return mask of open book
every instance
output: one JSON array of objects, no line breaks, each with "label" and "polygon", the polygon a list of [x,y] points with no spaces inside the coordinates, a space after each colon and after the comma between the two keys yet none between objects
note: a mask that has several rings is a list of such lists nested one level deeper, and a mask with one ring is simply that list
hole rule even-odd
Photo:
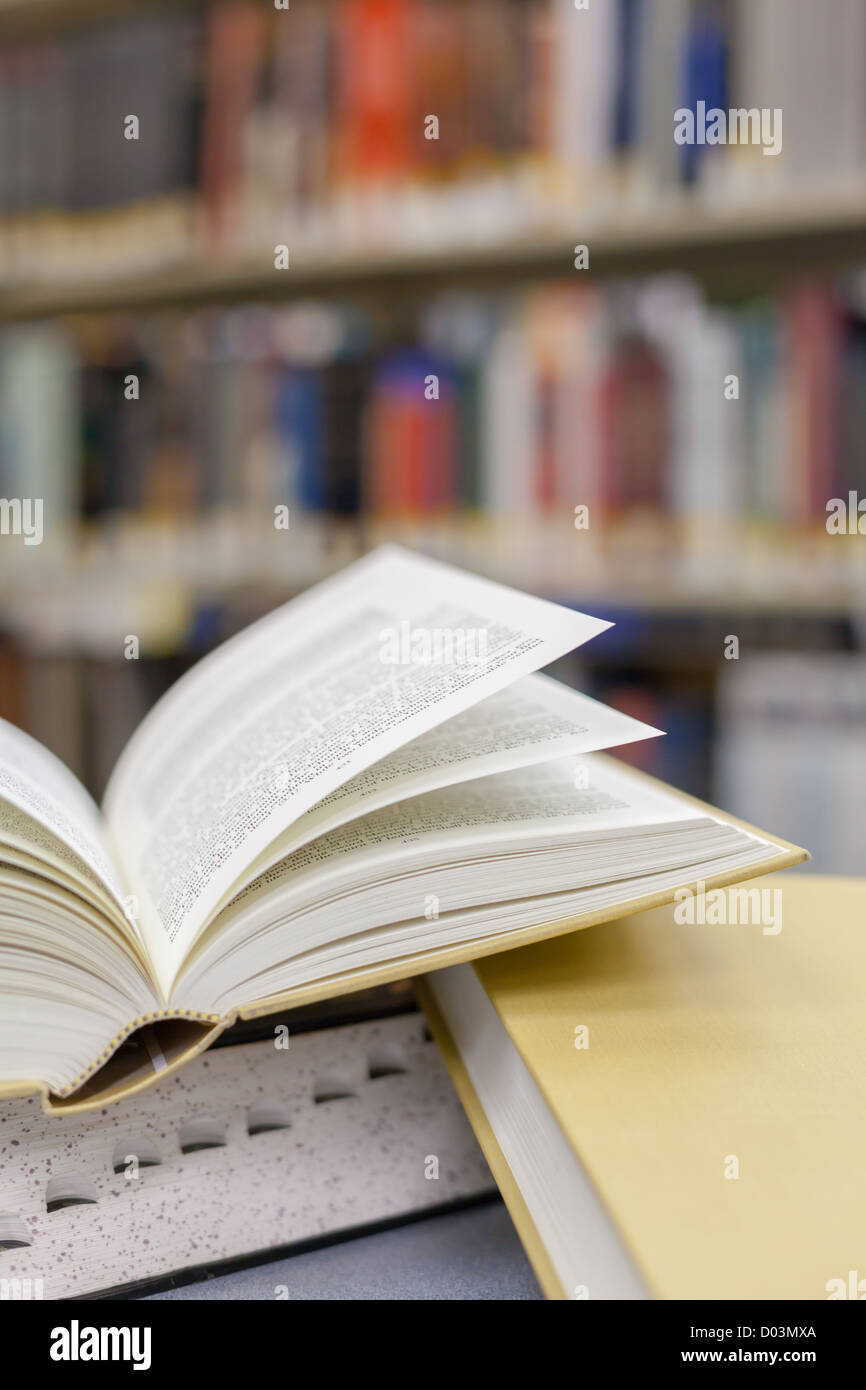
[{"label": "open book", "polygon": [[[9,724],[0,724],[0,1094],[41,1091],[47,1108],[93,1108],[150,1082],[199,1051],[232,1021],[511,947],[670,898],[679,886],[699,880],[727,883],[805,856],[607,760],[583,756],[658,733],[535,672],[606,629],[609,624],[393,548],[383,548],[270,614],[202,660],[159,701],[130,740],[112,775],[101,812],[71,773],[46,750]],[[120,1046],[138,1032],[145,1047]]]}]

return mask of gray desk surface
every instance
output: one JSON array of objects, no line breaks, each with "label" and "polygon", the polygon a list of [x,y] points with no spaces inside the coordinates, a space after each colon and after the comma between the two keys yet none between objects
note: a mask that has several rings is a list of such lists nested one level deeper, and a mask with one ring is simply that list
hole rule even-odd
[{"label": "gray desk surface", "polygon": [[154,1295],[153,1299],[271,1300],[277,1297],[277,1289],[283,1286],[289,1299],[324,1300],[534,1300],[543,1297],[503,1203],[497,1202],[428,1219]]}]

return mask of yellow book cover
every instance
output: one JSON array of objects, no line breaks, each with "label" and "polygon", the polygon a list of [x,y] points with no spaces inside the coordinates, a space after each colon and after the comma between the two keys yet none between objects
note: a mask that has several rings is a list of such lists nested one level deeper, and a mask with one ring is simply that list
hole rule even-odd
[{"label": "yellow book cover", "polygon": [[861,998],[866,958],[866,881],[785,874],[702,896],[680,893],[676,904],[638,913],[607,925],[430,975],[419,985],[428,1017],[543,1288],[552,1298],[821,1299],[865,1296],[866,1210],[861,1170],[866,1141],[866,1019]]}]

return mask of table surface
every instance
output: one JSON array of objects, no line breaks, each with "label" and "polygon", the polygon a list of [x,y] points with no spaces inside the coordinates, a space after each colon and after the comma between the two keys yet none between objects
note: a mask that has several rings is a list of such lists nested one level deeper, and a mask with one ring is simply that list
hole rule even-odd
[{"label": "table surface", "polygon": [[535,1300],[543,1297],[504,1205],[499,1201],[435,1216],[373,1234],[148,1296],[156,1300],[272,1300],[278,1297],[303,1300]]}]

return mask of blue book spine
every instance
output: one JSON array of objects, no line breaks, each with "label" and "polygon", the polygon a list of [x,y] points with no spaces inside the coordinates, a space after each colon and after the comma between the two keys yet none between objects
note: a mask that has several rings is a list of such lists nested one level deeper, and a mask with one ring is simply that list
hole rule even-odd
[{"label": "blue book spine", "polygon": [[[716,108],[726,111],[728,96],[728,43],[724,25],[710,9],[698,13],[686,39],[684,59],[684,73],[685,105],[695,113],[697,126],[698,103],[703,101],[706,112]],[[688,184],[694,183],[698,177],[701,161],[710,147],[696,139],[695,143],[684,145],[682,171],[684,181]],[[696,130],[696,137],[703,133]]]},{"label": "blue book spine", "polygon": [[612,143],[615,152],[624,153],[635,147],[639,139],[639,97],[640,89],[639,76],[640,38],[643,32],[643,16],[644,0],[619,0],[617,8],[616,73],[614,92]]},{"label": "blue book spine", "polygon": [[286,368],[281,372],[276,394],[277,432],[293,465],[293,476],[287,480],[288,493],[304,511],[321,511],[325,505],[323,454],[323,420],[322,385],[319,373],[310,369]]}]

